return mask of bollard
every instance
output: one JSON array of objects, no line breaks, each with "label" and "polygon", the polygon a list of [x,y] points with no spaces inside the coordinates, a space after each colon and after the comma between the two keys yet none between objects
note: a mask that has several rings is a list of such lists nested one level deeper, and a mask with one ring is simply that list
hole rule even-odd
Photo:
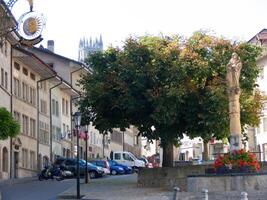
[{"label": "bollard", "polygon": [[174,187],[174,193],[173,200],[178,200],[178,192],[180,191],[179,187]]},{"label": "bollard", "polygon": [[241,200],[248,200],[248,196],[247,192],[243,192],[245,191],[241,192]]},{"label": "bollard", "polygon": [[203,189],[202,192],[202,200],[208,200],[208,190],[207,189]]}]

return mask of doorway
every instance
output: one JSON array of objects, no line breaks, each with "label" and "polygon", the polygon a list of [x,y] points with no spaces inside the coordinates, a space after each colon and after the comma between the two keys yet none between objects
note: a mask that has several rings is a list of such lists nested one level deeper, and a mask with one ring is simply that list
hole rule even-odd
[{"label": "doorway", "polygon": [[15,150],[14,155],[14,178],[18,178],[18,173],[19,159],[19,152],[16,152]]}]

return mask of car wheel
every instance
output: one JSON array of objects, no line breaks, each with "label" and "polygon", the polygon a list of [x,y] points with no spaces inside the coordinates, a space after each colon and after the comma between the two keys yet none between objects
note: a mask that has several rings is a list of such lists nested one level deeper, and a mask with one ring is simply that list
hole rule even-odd
[{"label": "car wheel", "polygon": [[92,179],[96,178],[96,172],[94,171],[90,171],[89,173],[90,179]]},{"label": "car wheel", "polygon": [[117,173],[117,171],[116,170],[112,170],[111,173],[112,175],[116,175]]}]

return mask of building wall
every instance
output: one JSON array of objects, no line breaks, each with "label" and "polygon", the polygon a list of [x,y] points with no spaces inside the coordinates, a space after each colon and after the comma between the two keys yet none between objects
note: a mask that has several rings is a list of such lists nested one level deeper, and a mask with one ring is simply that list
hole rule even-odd
[{"label": "building wall", "polygon": [[[27,66],[18,61],[19,60],[14,59],[13,66],[13,99],[13,113],[16,119],[16,113],[18,114],[17,117],[21,125],[21,133],[18,137],[21,142],[21,145],[19,149],[14,151],[18,153],[19,158],[18,165],[18,177],[24,177],[31,176],[35,175],[37,167],[37,122],[36,93],[36,82],[40,78],[37,73]],[[14,86],[18,83],[15,83],[15,79],[19,81],[19,88],[21,89],[16,90]],[[30,103],[31,99],[31,88],[34,90],[32,98],[34,102]],[[31,78],[30,74],[34,74],[35,80]],[[29,71],[27,75],[22,72],[25,70]],[[19,70],[14,66],[19,64],[20,68]],[[31,122],[32,119],[34,123]]]},{"label": "building wall", "polygon": [[[10,42],[6,41],[0,50],[0,101],[0,107],[4,107],[5,108],[9,111],[11,110],[10,99],[11,99],[10,95],[11,91],[10,84],[10,77],[11,61],[10,63],[11,57],[11,47]],[[1,139],[0,144],[0,156],[1,160],[0,165],[0,179],[7,179],[9,178],[10,168],[10,139],[9,139],[2,141]],[[3,152],[4,147],[6,151],[7,150],[8,154],[8,158],[4,161]],[[8,167],[6,168],[2,166],[4,162],[7,162]],[[7,85],[5,84],[7,81]],[[7,78],[6,76],[7,73]]]},{"label": "building wall", "polygon": [[[263,161],[267,161],[267,113],[267,108],[265,105],[264,108],[262,112],[261,120],[259,126],[254,129],[255,137],[255,139],[252,137],[249,138],[249,147],[253,146],[253,149],[256,150],[258,157]],[[262,71],[259,76],[257,82],[259,86],[259,88],[263,95],[267,95],[267,57],[265,56],[264,56],[258,60],[257,64],[261,67]],[[253,145],[250,143],[254,143]],[[266,53],[267,52],[263,53],[266,54]]]},{"label": "building wall", "polygon": [[39,169],[44,167],[50,159],[50,108],[49,104],[50,100],[49,99],[49,95],[50,81],[48,80],[46,81],[42,81],[39,85],[39,157],[38,157],[40,164]]}]

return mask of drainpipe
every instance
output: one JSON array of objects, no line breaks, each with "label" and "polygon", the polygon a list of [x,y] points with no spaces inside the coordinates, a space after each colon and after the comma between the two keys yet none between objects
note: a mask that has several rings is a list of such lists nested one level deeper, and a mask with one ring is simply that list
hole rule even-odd
[{"label": "drainpipe", "polygon": [[73,73],[74,73],[81,70],[85,68],[85,66],[79,68],[78,69],[71,72],[70,73],[70,81],[72,88],[73,86],[73,81],[72,77]]},{"label": "drainpipe", "polygon": [[70,105],[71,120],[71,124],[70,128],[72,136],[71,139],[71,156],[73,159],[74,155],[74,147],[73,132],[73,107],[72,105],[73,101],[80,98],[80,94],[79,96],[71,98]]},{"label": "drainpipe", "polygon": [[[11,90],[10,99],[10,111],[13,117],[13,95],[12,97],[13,93],[13,81],[12,83],[13,77],[13,71],[12,66],[13,66],[12,62],[13,54],[13,48],[11,45],[10,56],[10,78],[11,76],[10,81],[10,92]],[[13,156],[12,153],[13,155],[12,139],[11,137],[10,139],[10,166],[9,164],[10,168],[10,179],[12,179],[12,172],[13,168],[12,165],[13,161],[12,163]]]},{"label": "drainpipe", "polygon": [[[41,83],[42,82],[56,77],[56,75],[53,76],[49,77],[48,77],[37,81],[37,166],[38,168],[40,164],[39,161],[40,163],[39,156],[39,138],[40,140],[39,133],[39,129],[40,131],[39,126],[40,126],[39,119],[39,112],[40,114],[39,109],[39,83]],[[41,169],[36,169],[39,170]]]},{"label": "drainpipe", "polygon": [[52,111],[51,106],[52,108],[51,104],[52,98],[52,90],[62,84],[63,80],[62,82],[62,78],[60,78],[60,83],[57,84],[49,89],[49,99],[50,103],[49,101],[50,111],[50,160],[51,164],[53,160],[52,157]]}]

